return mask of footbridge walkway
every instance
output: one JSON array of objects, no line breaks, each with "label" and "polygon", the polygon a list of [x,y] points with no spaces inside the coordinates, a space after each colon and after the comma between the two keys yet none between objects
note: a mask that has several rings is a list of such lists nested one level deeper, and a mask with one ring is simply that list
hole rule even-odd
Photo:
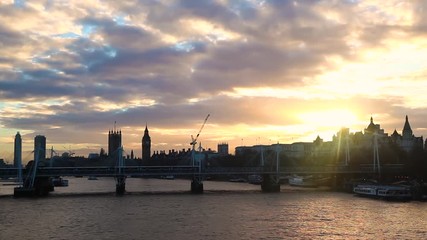
[{"label": "footbridge walkway", "polygon": [[[125,179],[128,177],[155,177],[164,176],[187,177],[192,180],[191,187],[192,192],[199,193],[203,192],[203,180],[208,177],[217,175],[234,176],[239,176],[257,175],[262,176],[262,182],[261,186],[262,190],[268,192],[280,191],[279,179],[293,174],[300,175],[364,175],[377,173],[377,169],[373,168],[372,165],[362,165],[358,167],[338,166],[308,167],[295,167],[277,168],[276,166],[268,167],[210,167],[188,166],[109,166],[83,167],[43,167],[19,169],[20,168],[0,168],[0,178],[4,179],[15,178],[19,176],[24,176],[23,182],[25,186],[18,188],[14,196],[25,195],[31,195],[46,194],[52,186],[49,186],[49,179],[55,177],[80,176],[109,177],[114,177],[116,180],[116,192],[121,195],[125,190]],[[382,167],[382,171],[394,172],[398,173],[403,170],[403,165],[391,165]],[[19,171],[23,172],[19,175]]]}]

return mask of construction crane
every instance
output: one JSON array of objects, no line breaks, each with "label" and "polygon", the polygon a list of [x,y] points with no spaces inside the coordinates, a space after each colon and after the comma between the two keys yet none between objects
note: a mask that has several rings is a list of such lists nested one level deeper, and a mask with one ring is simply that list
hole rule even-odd
[{"label": "construction crane", "polygon": [[58,154],[53,148],[53,147],[52,145],[50,152],[50,167],[54,166],[53,165],[54,157],[53,159],[55,153],[55,156],[58,156]]},{"label": "construction crane", "polygon": [[208,119],[210,115],[211,114],[208,114],[203,123],[198,133],[197,132],[196,138],[193,138],[193,135],[191,135],[192,142],[189,144],[192,145],[193,150],[194,149],[196,144],[197,144],[197,140],[202,130]]},{"label": "construction crane", "polygon": [[72,157],[75,153],[71,150],[70,146],[69,149],[68,149],[63,146],[64,149],[68,151],[66,153],[65,151],[62,155],[62,157]]},{"label": "construction crane", "polygon": [[[192,159],[192,165],[195,166],[195,145],[197,144],[197,140],[202,130],[208,119],[210,115],[211,114],[208,114],[203,123],[200,129],[195,138],[194,138],[192,134],[191,137],[192,140],[190,144],[192,147],[191,157]],[[199,164],[199,173],[201,170],[201,164]]]}]

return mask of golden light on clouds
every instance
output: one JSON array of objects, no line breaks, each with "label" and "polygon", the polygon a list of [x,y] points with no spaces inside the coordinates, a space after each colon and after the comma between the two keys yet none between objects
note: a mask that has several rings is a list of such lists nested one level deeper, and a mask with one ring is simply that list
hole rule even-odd
[{"label": "golden light on clouds", "polygon": [[298,117],[302,123],[318,128],[323,127],[333,127],[337,128],[342,127],[349,127],[358,124],[358,117],[351,111],[347,109],[333,109],[331,110],[322,110],[310,112],[304,112],[297,114]]},{"label": "golden light on clouds", "polygon": [[143,106],[151,106],[155,104],[157,102],[153,99],[133,99],[126,102],[121,103],[117,103],[112,101],[107,101],[103,100],[98,97],[95,97],[94,100],[95,100],[91,105],[93,108],[102,112],[112,111],[113,110],[117,110],[124,111],[129,109],[138,107]]},{"label": "golden light on clouds", "polygon": [[374,24],[383,24],[392,25],[396,24],[405,25],[412,25],[414,22],[414,7],[411,1],[391,0],[386,1],[380,0],[372,0],[370,1],[360,1],[360,5],[358,7],[360,10],[360,14],[363,14],[363,18],[360,18],[361,21],[365,21]]},{"label": "golden light on clouds", "polygon": [[241,37],[238,33],[232,32],[217,24],[212,23],[202,19],[190,18],[188,19],[184,19],[180,20],[180,23],[191,31],[191,32],[200,34],[200,35],[204,36],[210,40],[208,41],[214,42],[224,40],[235,40]]},{"label": "golden light on clouds", "polygon": [[300,87],[296,86],[298,87],[280,88],[266,87],[244,88],[240,87],[232,89],[235,91],[231,92],[224,93],[225,95],[238,98],[241,97],[269,97],[281,99],[292,98],[304,99],[325,98],[330,98],[332,95],[325,96],[321,93],[314,92],[309,89],[305,87]]},{"label": "golden light on clouds", "polygon": [[201,136],[202,141],[214,149],[218,141],[230,142],[230,150],[241,143],[242,138],[247,145],[256,143],[304,141],[313,141],[317,135],[327,140],[343,126],[359,132],[369,123],[369,115],[373,113],[375,121],[394,129],[408,113],[413,128],[423,130],[416,135],[426,135],[424,122],[427,105],[427,44],[422,1],[375,0],[369,1],[231,1],[225,0],[199,1],[195,4],[184,1],[151,1],[141,5],[126,1],[22,1],[0,0],[0,114],[0,127],[0,145],[6,141],[8,145],[0,150],[9,149],[17,130],[26,132],[27,150],[32,148],[33,134],[46,134],[48,141],[66,142],[78,147],[83,133],[94,137],[90,142],[94,146],[105,144],[108,130],[114,121],[123,126],[125,147],[139,147],[146,121],[153,136],[153,149],[166,150],[172,146],[188,146],[190,135],[195,135],[208,111],[212,114]]}]

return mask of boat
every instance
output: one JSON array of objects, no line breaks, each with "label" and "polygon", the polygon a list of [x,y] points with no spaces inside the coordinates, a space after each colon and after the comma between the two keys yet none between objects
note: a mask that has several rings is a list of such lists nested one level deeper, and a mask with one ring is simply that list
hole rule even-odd
[{"label": "boat", "polygon": [[160,176],[159,179],[172,180],[176,179],[175,178],[175,176],[173,175],[162,175],[164,176]]},{"label": "boat", "polygon": [[305,187],[318,187],[318,184],[312,176],[292,176],[294,177],[290,177],[288,181],[290,186]]},{"label": "boat", "polygon": [[412,199],[412,195],[410,186],[396,185],[384,185],[380,184],[376,185],[368,185],[362,184],[354,187],[353,192],[360,196],[364,196],[377,198],[389,200],[407,200]]},{"label": "boat", "polygon": [[387,187],[383,189],[383,188],[378,189],[377,195],[382,198],[389,199],[394,199],[398,200],[400,199],[402,200],[407,199],[411,199],[412,197],[411,191],[410,188],[402,186],[387,186]]},{"label": "boat", "polygon": [[232,178],[228,180],[231,182],[246,182],[246,179],[242,178]]},{"label": "boat", "polygon": [[377,186],[375,185],[358,185],[353,188],[353,192],[359,195],[364,196],[371,196],[376,197],[377,195]]},{"label": "boat", "polygon": [[64,179],[60,177],[55,177],[51,179],[51,181],[53,185],[53,186],[60,187],[67,187],[68,185],[68,180]]},{"label": "boat", "polygon": [[165,179],[169,180],[173,180],[176,178],[172,175],[168,175],[164,177],[166,178]]},{"label": "boat", "polygon": [[257,175],[253,174],[254,175],[249,175],[248,178],[248,183],[252,184],[256,184],[257,185],[262,183],[263,179],[261,175]]},{"label": "boat", "polygon": [[89,175],[88,180],[97,180],[99,179],[95,176],[90,176]]}]

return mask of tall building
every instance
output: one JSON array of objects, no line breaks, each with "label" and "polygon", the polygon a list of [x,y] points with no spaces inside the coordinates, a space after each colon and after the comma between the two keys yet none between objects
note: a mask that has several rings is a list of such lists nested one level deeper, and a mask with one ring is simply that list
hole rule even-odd
[{"label": "tall building", "polygon": [[19,132],[17,132],[16,136],[15,134],[14,147],[14,167],[17,168],[21,166],[22,166],[22,140],[21,136]]},{"label": "tall building", "polygon": [[46,137],[42,135],[37,135],[34,140],[34,160],[36,160],[38,156],[38,162],[43,161],[46,159]]},{"label": "tall building", "polygon": [[372,115],[370,119],[370,124],[368,126],[364,131],[365,135],[371,135],[376,134],[381,137],[386,137],[387,135],[384,131],[384,129],[381,129],[380,124],[374,124]]},{"label": "tall building", "polygon": [[142,139],[142,159],[145,160],[149,160],[151,155],[151,138],[150,138],[148,129],[147,124],[144,133],[144,135]]},{"label": "tall building", "polygon": [[229,148],[228,143],[219,143],[217,146],[217,150],[220,155],[228,155],[229,153]]},{"label": "tall building", "polygon": [[409,152],[416,148],[423,148],[423,137],[414,137],[413,132],[409,123],[408,116],[406,116],[404,126],[402,131],[402,135],[398,134],[396,130],[395,130],[391,136],[393,141],[397,143],[401,148],[407,152]]},{"label": "tall building", "polygon": [[413,133],[409,123],[408,116],[406,115],[404,126],[402,132],[402,137],[407,139],[411,139],[413,137]]},{"label": "tall building", "polygon": [[108,140],[108,156],[110,157],[117,156],[117,148],[118,150],[121,146],[122,145],[121,130],[117,131],[115,130],[111,130],[113,131],[109,131]]}]

